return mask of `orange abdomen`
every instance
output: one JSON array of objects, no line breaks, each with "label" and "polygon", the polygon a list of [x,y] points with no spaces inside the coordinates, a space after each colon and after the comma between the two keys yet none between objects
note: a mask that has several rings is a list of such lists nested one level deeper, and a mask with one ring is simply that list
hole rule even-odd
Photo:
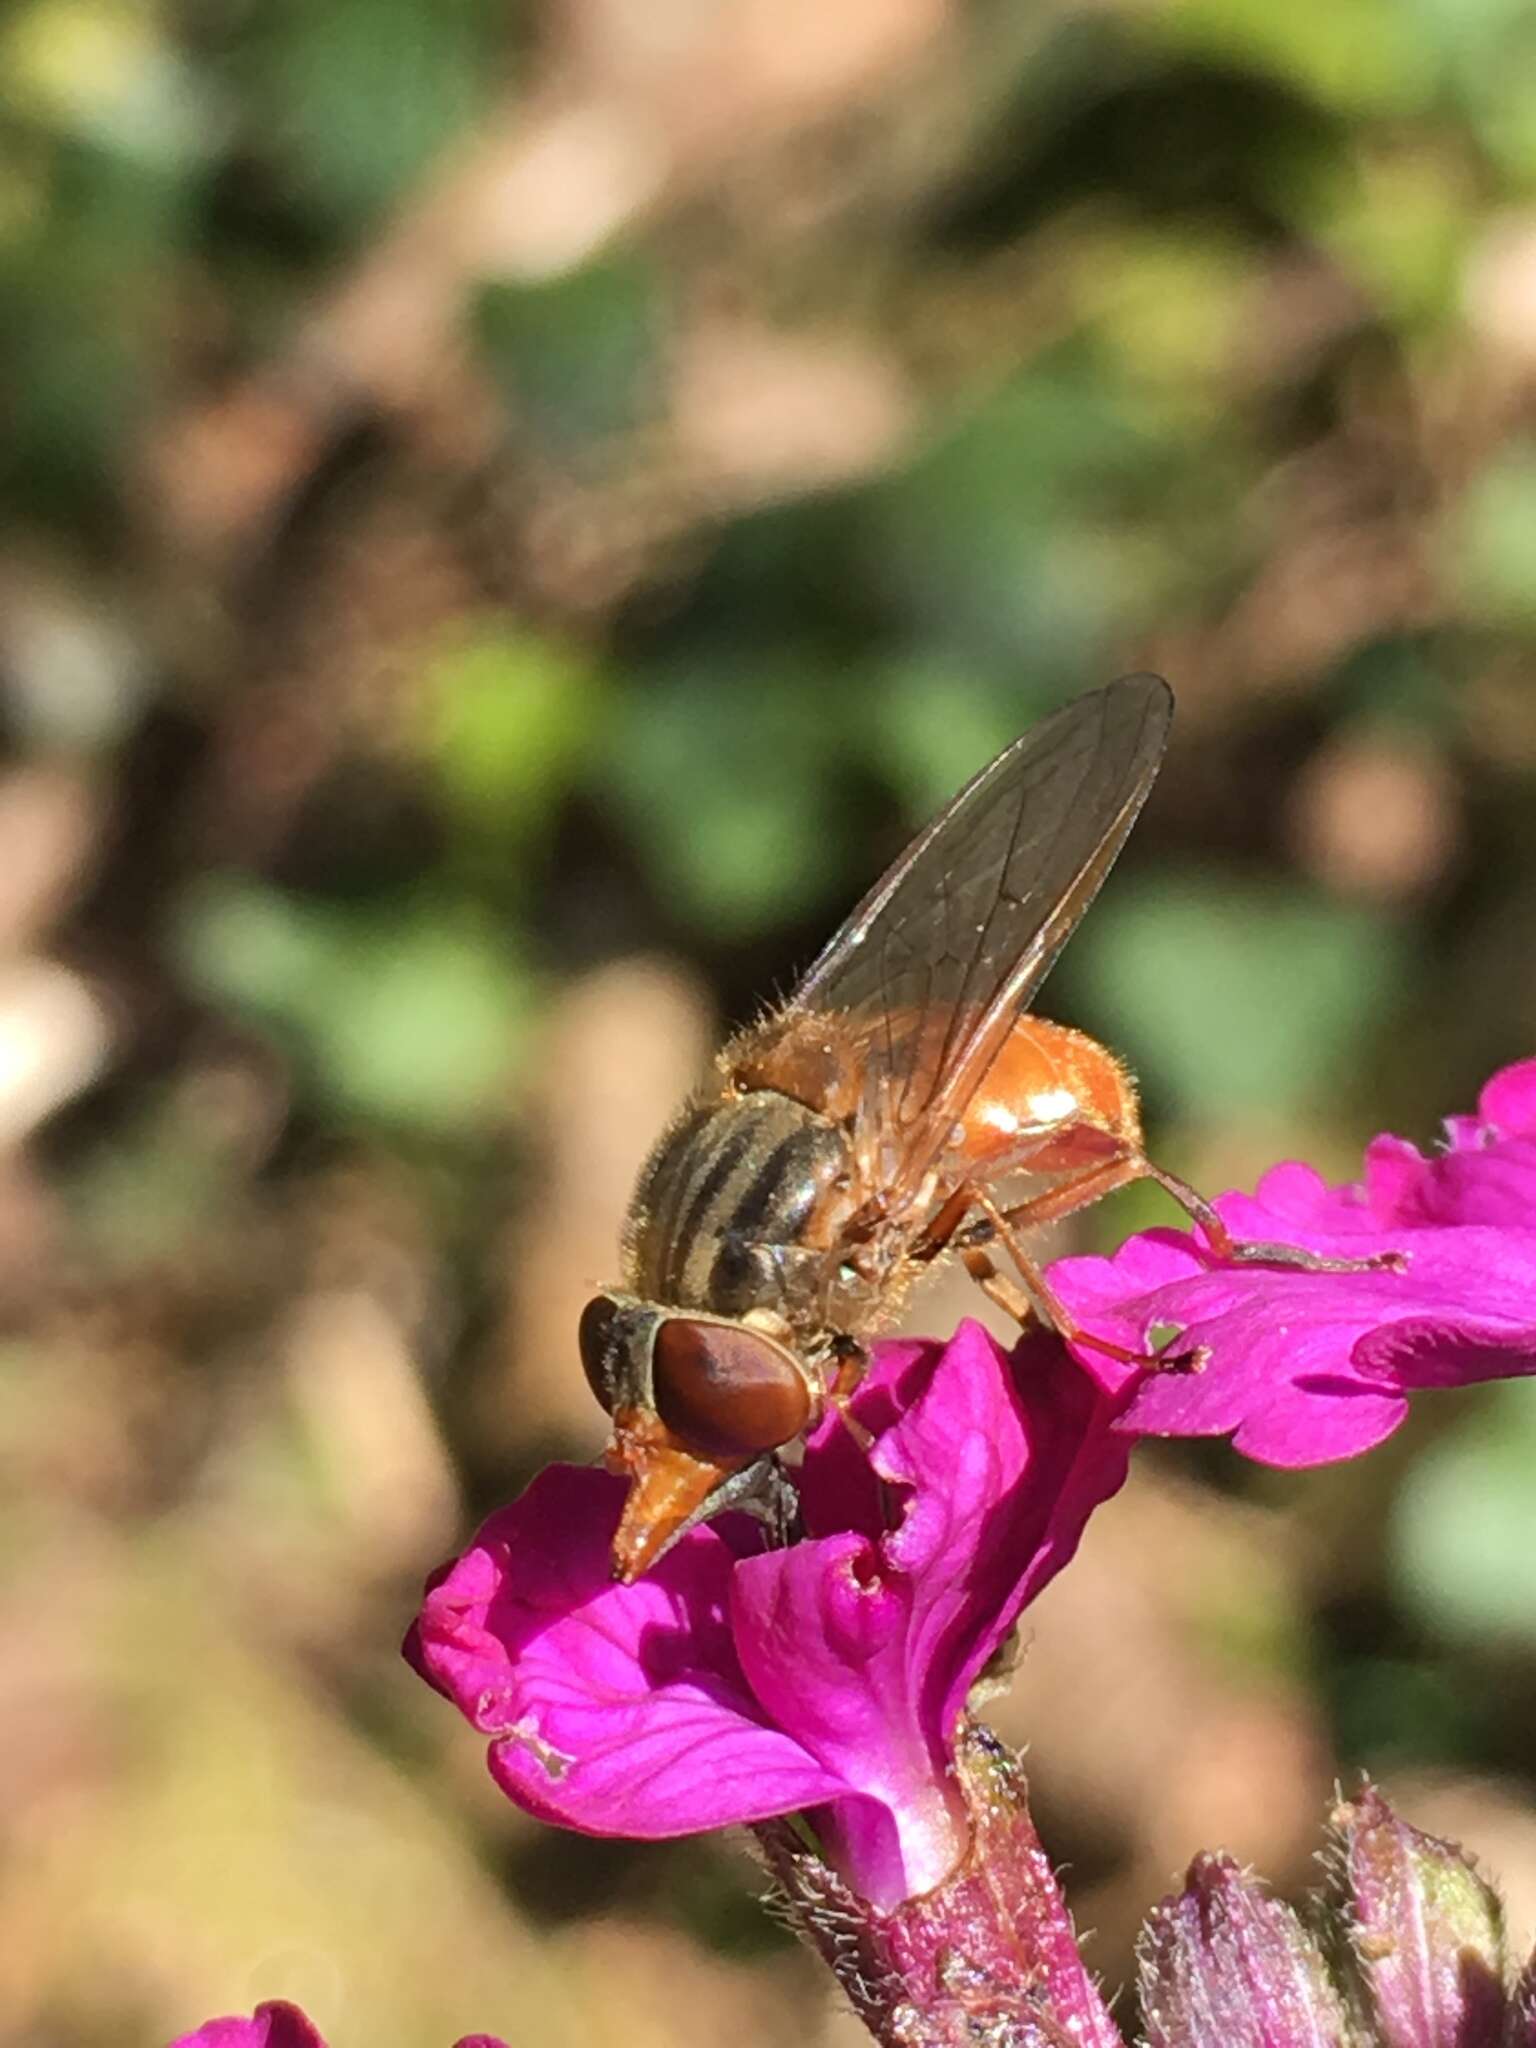
[{"label": "orange abdomen", "polygon": [[[1066,1172],[1141,1146],[1137,1093],[1131,1075],[1111,1053],[1081,1032],[1030,1014],[1020,1015],[957,1121],[948,1147],[952,1161],[965,1174],[998,1177],[1015,1171]],[[805,1015],[747,1033],[727,1047],[722,1063],[734,1094],[773,1090],[835,1122],[853,1121],[864,1107],[869,1074],[885,1037],[905,1053],[904,1063],[919,1075],[942,1064],[944,1039],[953,1034],[950,1020],[941,1016],[920,1019],[918,1056],[905,1052],[911,1042],[899,1016],[874,1028],[852,1029],[848,1020]]]},{"label": "orange abdomen", "polygon": [[1113,1055],[1081,1032],[1026,1014],[1018,1020],[963,1114],[954,1150],[973,1170],[1061,1172],[1141,1145],[1136,1088],[1128,1072]]}]

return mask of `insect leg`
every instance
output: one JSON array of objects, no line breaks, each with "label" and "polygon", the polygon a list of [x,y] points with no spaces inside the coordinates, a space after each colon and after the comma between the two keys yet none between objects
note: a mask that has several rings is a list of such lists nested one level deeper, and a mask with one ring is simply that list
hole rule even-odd
[{"label": "insect leg", "polygon": [[[1124,1362],[1146,1364],[1145,1358],[1083,1330],[1017,1239],[1016,1229],[1066,1216],[1138,1176],[1145,1170],[1138,1155],[1126,1155],[1096,1162],[1040,1194],[1004,1212],[980,1186],[966,1182],[950,1193],[909,1256],[926,1264],[951,1245],[958,1251],[968,1273],[985,1294],[1025,1328],[1044,1318],[1065,1338],[1090,1345]],[[1000,1239],[1026,1286],[1022,1287],[1002,1274],[982,1247]],[[964,1220],[978,1207],[984,1213],[967,1224]]]},{"label": "insect leg", "polygon": [[[973,1183],[964,1183],[953,1191],[927,1225],[907,1257],[919,1263],[929,1263],[947,1248],[963,1251],[992,1242],[999,1234],[1000,1222],[1017,1231],[1064,1218],[1144,1174],[1146,1167],[1138,1154],[1119,1154],[1074,1170],[1051,1187],[1006,1210],[999,1210]],[[971,1216],[977,1207],[986,1211],[981,1218]]]},{"label": "insect leg", "polygon": [[[1015,1231],[1058,1220],[1138,1179],[1147,1178],[1165,1190],[1203,1230],[1213,1255],[1226,1262],[1273,1264],[1320,1272],[1351,1272],[1403,1268],[1403,1255],[1391,1252],[1355,1259],[1324,1256],[1289,1244],[1236,1240],[1212,1204],[1195,1188],[1137,1151],[1103,1161],[1069,1176],[1046,1191],[1002,1212]],[[987,1221],[979,1221],[958,1234],[957,1243],[990,1241],[994,1229]]]},{"label": "insect leg", "polygon": [[[971,1205],[981,1210],[990,1238],[1003,1244],[1028,1294],[1002,1279],[970,1230],[960,1234],[959,1252],[972,1278],[1009,1313],[1018,1314],[1009,1295],[1040,1311],[1064,1341],[1090,1347],[1121,1362],[1145,1367],[1159,1362],[1142,1353],[1128,1349],[1085,1329],[1053,1289],[1042,1268],[1018,1240],[1015,1227],[1022,1213],[1033,1212],[1031,1220],[1042,1220],[1033,1203],[1026,1203],[1011,1211],[1002,1211],[983,1187],[970,1186]],[[1133,1161],[1103,1162],[1078,1178],[1076,1183],[1101,1176],[1104,1166],[1127,1166]],[[1125,1173],[1070,1206],[1077,1206],[1136,1174]],[[1064,1196],[1066,1186],[1047,1192]],[[1055,1213],[1069,1213],[1065,1207]]]},{"label": "insect leg", "polygon": [[849,1400],[862,1381],[868,1366],[868,1355],[864,1347],[851,1338],[836,1340],[833,1353],[834,1361],[827,1390],[829,1399],[836,1402]]},{"label": "insect leg", "polygon": [[1041,1319],[1036,1303],[1017,1283],[1002,1275],[982,1246],[994,1240],[998,1232],[987,1218],[974,1220],[964,1231],[959,1228],[976,1203],[976,1191],[968,1182],[955,1189],[941,1206],[908,1256],[915,1262],[929,1264],[949,1247],[957,1250],[968,1273],[985,1294],[1025,1329]]},{"label": "insect leg", "polygon": [[1037,1306],[1023,1287],[1000,1272],[988,1254],[977,1246],[961,1249],[960,1256],[969,1276],[993,1302],[1020,1324],[1021,1328],[1027,1329],[1041,1320]]},{"label": "insect leg", "polygon": [[824,1371],[827,1403],[860,1450],[868,1453],[874,1441],[873,1435],[852,1413],[851,1402],[868,1369],[868,1355],[863,1346],[846,1337],[835,1345],[829,1373]]},{"label": "insect leg", "polygon": [[930,1220],[908,1255],[916,1263],[929,1264],[949,1246],[974,1204],[972,1187],[966,1183],[953,1190]]},{"label": "insect leg", "polygon": [[1330,1257],[1285,1244],[1236,1240],[1210,1202],[1181,1179],[1140,1155],[1135,1163],[1139,1174],[1149,1178],[1171,1195],[1203,1229],[1211,1249],[1218,1258],[1229,1262],[1273,1264],[1320,1272],[1343,1273],[1376,1270],[1403,1270],[1407,1260],[1401,1253],[1387,1252],[1356,1259]]},{"label": "insect leg", "polygon": [[1070,1174],[1051,1187],[1003,1211],[994,1211],[968,1190],[968,1207],[987,1207],[988,1214],[958,1233],[958,1248],[969,1242],[988,1242],[997,1232],[997,1224],[991,1220],[995,1212],[1014,1232],[1063,1219],[1146,1174],[1148,1168],[1139,1154],[1123,1154],[1093,1163]]}]

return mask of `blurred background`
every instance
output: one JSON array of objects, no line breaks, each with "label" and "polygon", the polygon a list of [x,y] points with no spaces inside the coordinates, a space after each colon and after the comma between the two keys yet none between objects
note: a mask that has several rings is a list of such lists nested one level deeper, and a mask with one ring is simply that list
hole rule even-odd
[{"label": "blurred background", "polygon": [[[757,1908],[755,1871],[729,1842],[638,1848],[554,1836],[499,1801],[474,1736],[397,1661],[420,1578],[547,1456],[591,1457],[602,1440],[572,1341],[646,1146],[718,1038],[790,979],[916,824],[994,750],[1054,704],[1131,666],[1167,672],[1180,698],[1174,750],[1127,857],[1052,982],[1048,1007],[1119,1045],[1143,1076],[1157,1155],[1214,1192],[1287,1155],[1348,1175],[1378,1127],[1428,1141],[1493,1066],[1536,1045],[1536,19],[1525,0],[1038,0],[546,0],[13,0],[0,23],[0,1514],[0,2037],[35,2048],[131,2048],[275,1994],[309,2005],[334,2043],[439,2048],[470,2027],[542,2044],[851,2044],[816,1970]],[[1040,1609],[1003,1730],[1028,1742],[1041,1822],[1109,1982],[1123,1979],[1136,1920],[1197,1847],[1221,1845],[1304,1887],[1332,1785],[1369,1766],[1422,1824],[1465,1837],[1506,1880],[1523,1942],[1536,1918],[1536,1388],[1434,1403],[1371,1461],[1302,1478],[1244,1469],[1220,1447],[1148,1457]],[[1072,1243],[1102,1246],[1170,1211],[1134,1192],[1086,1218]],[[939,1285],[915,1319],[939,1331],[973,1301]]]}]

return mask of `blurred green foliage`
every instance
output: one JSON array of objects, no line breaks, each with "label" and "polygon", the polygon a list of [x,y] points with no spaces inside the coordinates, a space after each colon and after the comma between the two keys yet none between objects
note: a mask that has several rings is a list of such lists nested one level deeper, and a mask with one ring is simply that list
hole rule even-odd
[{"label": "blurred green foliage", "polygon": [[1425,1625],[1456,1640],[1529,1646],[1536,1641],[1536,1492],[1530,1480],[1536,1453],[1536,1405],[1519,1385],[1491,1392],[1473,1416],[1460,1419],[1418,1463],[1393,1503],[1392,1560],[1395,1585],[1406,1605]]},{"label": "blurred green foliage", "polygon": [[637,426],[655,406],[656,349],[660,324],[653,278],[644,266],[633,260],[602,260],[537,284],[492,284],[481,291],[473,316],[480,349],[508,405],[534,439],[574,453]]},{"label": "blurred green foliage", "polygon": [[1358,909],[1267,877],[1261,884],[1214,886],[1209,875],[1168,871],[1153,886],[1119,891],[1081,938],[1077,963],[1083,993],[1100,1015],[1133,1014],[1144,1053],[1145,1076],[1187,1117],[1239,1118],[1258,1096],[1269,1113],[1293,1122],[1337,1099],[1369,1042],[1371,1029],[1402,985],[1402,955],[1390,926]]},{"label": "blurred green foliage", "polygon": [[526,857],[601,737],[605,704],[604,677],[594,662],[551,640],[501,627],[456,636],[434,659],[424,659],[421,676],[424,717],[423,749],[435,772],[454,836],[507,863]]},{"label": "blurred green foliage", "polygon": [[186,900],[178,951],[193,990],[288,1032],[312,1070],[304,1078],[339,1110],[448,1131],[478,1122],[489,1100],[508,1083],[530,996],[503,935],[451,902],[396,905],[378,921],[294,902],[269,889],[212,883]]},{"label": "blurred green foliage", "polygon": [[273,177],[315,225],[347,235],[364,232],[381,211],[485,110],[495,53],[498,10],[482,0],[338,0],[319,8],[296,0],[279,0],[272,6],[247,12],[242,32],[229,50],[229,70],[221,83],[238,88],[240,110]]},{"label": "blurred green foliage", "polygon": [[[1215,1186],[1290,1152],[1347,1173],[1372,1129],[1433,1130],[1536,1036],[1536,24],[1530,0],[1172,0],[1157,9],[871,1],[837,38],[790,6],[765,47],[746,7],[496,7],[491,0],[18,0],[0,24],[0,947],[67,970],[99,1036],[0,983],[25,1098],[0,1178],[15,1336],[0,1384],[16,1502],[118,1588],[155,1530],[227,1562],[237,1620],[319,1685],[323,1742],[400,1760],[425,1838],[452,1812],[454,1882],[560,1917],[443,1757],[451,1738],[378,1664],[420,1575],[475,1501],[501,1496],[536,1453],[578,1435],[574,1357],[550,1359],[566,1408],[519,1347],[556,1258],[528,1233],[634,1140],[610,1097],[688,1034],[674,1016],[604,1040],[593,1123],[569,1135],[571,1011],[604,963],[638,954],[684,964],[731,1021],[785,987],[916,824],[1033,718],[1124,668],[1163,668],[1180,694],[1176,746],[1123,866],[1051,982],[1050,1003],[1127,1052],[1168,1161]],[[1531,1389],[1428,1414],[1405,1457],[1367,1462],[1331,1497],[1338,1585],[1287,1578],[1246,1604],[1214,1597],[1192,1635],[1303,1688],[1336,1760],[1447,1761],[1536,1786]],[[590,1891],[708,1936],[718,1866],[678,1862],[673,1907],[615,1851],[564,1847]],[[140,2039],[80,1985],[68,1935],[17,1997],[39,2042]],[[146,2014],[230,1979],[224,1934],[134,1981]],[[1098,1244],[1168,1212],[1139,1193],[1086,1225]],[[571,1258],[588,1286],[612,1254],[608,1227]],[[170,1774],[165,1813],[174,1828],[205,1793]],[[358,1296],[375,1310],[331,1344],[328,1313]],[[572,2008],[538,2035],[599,2038]]]}]

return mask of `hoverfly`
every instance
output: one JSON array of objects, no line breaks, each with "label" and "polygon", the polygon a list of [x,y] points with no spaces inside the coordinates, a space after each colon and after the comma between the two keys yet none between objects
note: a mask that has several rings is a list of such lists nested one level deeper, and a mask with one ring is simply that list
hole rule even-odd
[{"label": "hoverfly", "polygon": [[[868,1341],[940,1254],[956,1252],[985,1292],[1023,1322],[1042,1312],[1064,1337],[1081,1333],[1019,1238],[1022,1229],[1066,1216],[1135,1179],[1152,1177],[1205,1226],[1214,1250],[1232,1249],[1225,1227],[1199,1195],[1145,1157],[1134,1081],[1119,1059],[1080,1032],[1030,1014],[1028,1006],[1119,854],[1162,762],[1174,705],[1163,680],[1140,674],[1082,696],[1028,731],[981,771],[912,843],[838,931],[785,1004],[723,1047],[714,1085],[693,1099],[665,1132],[640,1175],[624,1230],[622,1287],[594,1297],[579,1320],[582,1367],[614,1426],[607,1462],[631,1481],[613,1552],[618,1577],[639,1577],[686,1529],[735,1503],[772,1515],[788,1491],[776,1456],[857,1386]],[[1050,1177],[1046,1188],[1005,1208],[994,1190],[1021,1173]]]}]

